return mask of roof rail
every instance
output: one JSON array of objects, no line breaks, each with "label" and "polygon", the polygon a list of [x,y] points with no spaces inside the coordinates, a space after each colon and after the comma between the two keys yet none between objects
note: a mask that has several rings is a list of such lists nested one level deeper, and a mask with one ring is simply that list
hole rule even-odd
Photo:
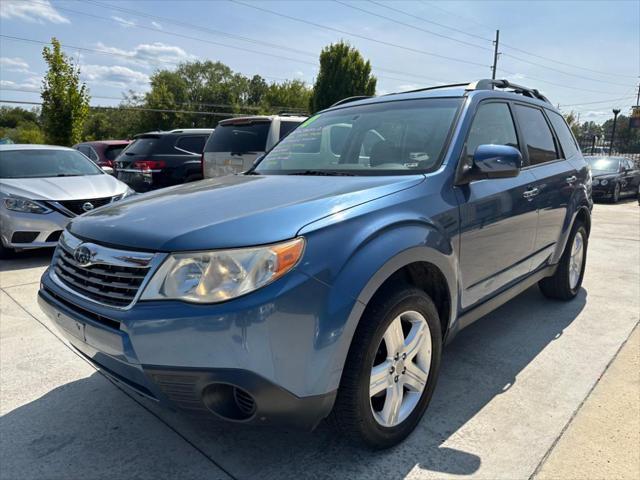
[{"label": "roof rail", "polygon": [[512,83],[505,79],[493,80],[495,79],[482,79],[475,82],[469,83],[466,89],[467,91],[474,90],[493,90],[494,88],[505,89],[510,88],[516,93],[532,98],[535,98],[551,104],[551,102],[542,94],[536,89],[532,89],[527,87]]},{"label": "roof rail", "polygon": [[362,96],[354,96],[345,98],[338,101],[333,104],[330,108],[340,105],[363,99],[372,98],[372,96],[364,95],[360,95]]},{"label": "roof rail", "polygon": [[305,112],[293,112],[281,111],[276,114],[279,116],[307,116],[309,115]]}]

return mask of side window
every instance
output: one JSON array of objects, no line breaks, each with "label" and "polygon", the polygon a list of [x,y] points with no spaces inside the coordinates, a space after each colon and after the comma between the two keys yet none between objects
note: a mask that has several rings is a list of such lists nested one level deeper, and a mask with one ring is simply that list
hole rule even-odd
[{"label": "side window", "polygon": [[300,124],[300,122],[285,121],[281,121],[280,123],[280,127],[279,138],[280,139],[284,138],[286,136]]},{"label": "side window", "polygon": [[175,148],[183,152],[195,154],[199,154],[203,152],[204,147],[207,137],[203,136],[185,136],[181,137],[176,141]]},{"label": "side window", "polygon": [[565,158],[571,158],[579,151],[575,141],[572,133],[561,115],[553,111],[547,110],[549,118],[558,138],[564,154]]},{"label": "side window", "polygon": [[87,145],[79,145],[78,150],[83,154],[89,158],[93,160],[97,160],[97,157],[92,148]]},{"label": "side window", "polygon": [[486,144],[503,145],[513,146],[518,149],[518,143],[516,131],[508,105],[505,103],[484,103],[479,106],[477,110],[467,138],[466,149],[467,158],[471,158],[478,146]]},{"label": "side window", "polygon": [[528,151],[530,165],[535,165],[555,160],[558,157],[553,136],[542,111],[536,108],[516,104],[515,109],[524,138],[523,141]]}]

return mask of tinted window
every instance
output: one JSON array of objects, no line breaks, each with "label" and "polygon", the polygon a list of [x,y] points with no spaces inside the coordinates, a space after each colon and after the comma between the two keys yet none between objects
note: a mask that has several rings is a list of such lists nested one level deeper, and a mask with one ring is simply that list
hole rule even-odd
[{"label": "tinted window", "polygon": [[518,148],[518,143],[516,131],[508,105],[504,103],[484,103],[479,106],[473,121],[467,140],[467,146],[466,151],[468,156],[472,157],[478,146],[486,144],[501,145],[506,145]]},{"label": "tinted window", "polygon": [[432,169],[438,165],[446,145],[448,135],[462,99],[425,99],[410,101],[383,102],[365,105],[340,108],[313,116],[305,121],[265,156],[255,171],[270,174],[282,174],[315,171],[349,173],[355,175],[370,175],[409,174]]},{"label": "tinted window", "polygon": [[529,160],[531,165],[539,164],[554,160],[558,158],[553,137],[542,111],[538,109],[521,105],[516,105],[515,108],[524,139],[523,142],[528,150]]},{"label": "tinted window", "polygon": [[226,152],[241,153],[264,152],[266,148],[266,142],[271,122],[258,122],[242,123],[238,123],[231,123],[219,124],[211,135],[205,147],[205,152]]},{"label": "tinted window", "polygon": [[175,146],[178,149],[196,154],[202,153],[207,137],[205,136],[185,136],[178,139]]},{"label": "tinted window", "polygon": [[87,145],[81,145],[77,148],[80,152],[88,157],[93,160],[97,160],[97,156],[93,149]]},{"label": "tinted window", "polygon": [[280,130],[279,139],[281,139],[288,135],[291,131],[295,129],[301,122],[285,121],[281,121],[280,124]]},{"label": "tinted window", "polygon": [[557,113],[552,111],[548,111],[548,115],[554,129],[562,147],[565,158],[570,158],[578,152],[578,150],[573,136],[563,117]]},{"label": "tinted window", "polygon": [[122,145],[120,146],[108,146],[105,150],[104,154],[107,160],[115,160],[116,157],[121,154],[124,149],[125,149],[126,145]]},{"label": "tinted window", "polygon": [[95,175],[103,173],[93,162],[77,151],[59,150],[15,150],[13,151],[0,151],[0,178],[33,178],[91,175]]},{"label": "tinted window", "polygon": [[160,144],[162,138],[158,137],[142,137],[134,140],[126,149],[126,153],[136,155],[146,155],[150,154],[153,149]]}]

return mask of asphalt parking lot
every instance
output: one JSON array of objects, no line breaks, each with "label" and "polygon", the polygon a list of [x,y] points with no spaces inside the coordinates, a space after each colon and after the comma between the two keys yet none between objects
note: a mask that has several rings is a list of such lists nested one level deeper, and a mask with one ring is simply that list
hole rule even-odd
[{"label": "asphalt parking lot", "polygon": [[405,478],[418,479],[455,477],[527,479],[539,471],[567,427],[639,321],[640,307],[640,208],[635,200],[616,205],[595,205],[584,287],[576,299],[568,304],[545,300],[535,287],[463,331],[445,351],[440,380],[432,404],[418,429],[407,441],[392,450],[375,453],[361,450],[336,437],[326,424],[312,433],[287,432],[213,422],[196,424],[187,418],[157,408],[153,404],[114,385],[68,347],[36,305],[38,281],[50,258],[47,252],[27,253],[2,263],[0,275],[1,316],[0,327],[0,478],[152,478],[276,478]]}]

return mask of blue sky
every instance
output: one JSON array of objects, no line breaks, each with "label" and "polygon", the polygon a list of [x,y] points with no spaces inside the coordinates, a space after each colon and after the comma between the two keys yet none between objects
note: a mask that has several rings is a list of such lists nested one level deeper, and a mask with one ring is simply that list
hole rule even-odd
[{"label": "blue sky", "polygon": [[626,114],[635,100],[640,71],[640,0],[616,1],[485,1],[375,0],[371,1],[329,0],[223,0],[215,1],[137,0],[1,0],[0,7],[0,96],[1,100],[39,101],[37,93],[45,67],[41,57],[42,43],[55,36],[66,46],[64,50],[80,63],[83,78],[90,88],[94,105],[114,105],[128,88],[141,93],[148,89],[148,78],[156,68],[172,68],[180,61],[196,59],[218,60],[246,75],[260,74],[270,81],[298,78],[312,83],[317,72],[317,56],[323,46],[344,38],[372,62],[380,93],[490,77],[492,58],[492,38],[499,27],[503,52],[498,63],[498,76],[540,89],[565,111],[579,111],[582,120],[603,121],[610,117],[611,107],[620,107]]}]

